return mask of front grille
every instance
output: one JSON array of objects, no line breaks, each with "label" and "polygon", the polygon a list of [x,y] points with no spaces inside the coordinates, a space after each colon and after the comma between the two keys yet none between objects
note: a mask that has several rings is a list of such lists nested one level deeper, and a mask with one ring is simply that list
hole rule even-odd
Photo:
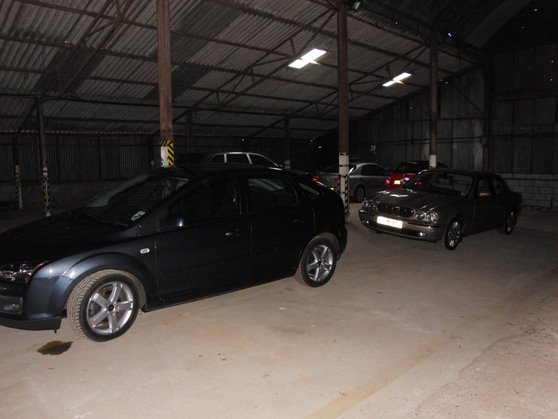
[{"label": "front grille", "polygon": [[378,206],[378,211],[382,213],[396,216],[404,218],[408,218],[412,216],[414,211],[412,209],[389,204],[380,203]]}]

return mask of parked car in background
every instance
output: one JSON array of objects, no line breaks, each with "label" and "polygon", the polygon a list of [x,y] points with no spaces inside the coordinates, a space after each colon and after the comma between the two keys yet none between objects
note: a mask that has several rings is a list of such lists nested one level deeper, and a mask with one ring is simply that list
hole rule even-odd
[{"label": "parked car in background", "polygon": [[296,274],[299,281],[312,287],[322,286],[332,278],[338,259],[346,246],[347,236],[343,203],[337,194],[311,180],[286,171],[245,165],[241,167],[221,164],[201,165],[160,169],[133,179],[95,198],[79,209],[33,222],[0,234],[0,325],[24,329],[58,329],[64,316],[68,317],[72,327],[80,336],[96,341],[106,341],[120,336],[131,327],[140,309],[146,311]]},{"label": "parked car in background", "polygon": [[377,232],[434,242],[438,241],[446,249],[454,251],[464,236],[490,229],[500,227],[507,236],[512,233],[521,210],[522,198],[519,193],[511,191],[505,181],[499,176],[483,172],[436,169],[422,172],[410,180],[400,189],[380,192],[364,202],[359,212],[359,216],[363,225]]},{"label": "parked car in background", "polygon": [[[375,163],[361,162],[358,162],[349,164],[349,193],[353,200],[357,202],[362,202],[368,193],[375,192],[382,189],[389,172],[381,166]],[[318,181],[334,190],[338,190],[339,186],[339,169],[338,165],[333,165],[323,169],[314,176],[314,180]]]},{"label": "parked car in background", "polygon": [[[399,187],[422,171],[429,169],[429,162],[424,160],[413,160],[400,163],[395,170],[391,172],[385,182],[384,188],[387,190]],[[437,167],[446,168],[446,165],[442,163],[437,163]]]},{"label": "parked car in background", "polygon": [[214,152],[210,153],[196,152],[190,152],[178,155],[177,162],[178,165],[184,164],[209,162],[212,163],[233,163],[250,164],[268,167],[279,167],[281,166],[262,154],[251,152]]}]

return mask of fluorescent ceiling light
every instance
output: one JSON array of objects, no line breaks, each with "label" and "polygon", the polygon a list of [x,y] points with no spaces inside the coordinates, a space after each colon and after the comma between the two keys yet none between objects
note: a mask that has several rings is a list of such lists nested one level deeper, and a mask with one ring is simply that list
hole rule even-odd
[{"label": "fluorescent ceiling light", "polygon": [[393,78],[394,81],[400,81],[405,79],[411,76],[411,74],[406,72],[404,72]]},{"label": "fluorescent ceiling light", "polygon": [[314,48],[310,51],[298,59],[288,65],[290,67],[299,69],[311,63],[316,64],[316,60],[327,52],[324,50]]},{"label": "fluorescent ceiling light", "polygon": [[402,84],[401,81],[408,78],[408,77],[412,76],[412,74],[405,72],[402,73],[395,77],[391,80],[383,84],[384,87],[388,87],[392,85],[397,83]]},{"label": "fluorescent ceiling light", "polygon": [[289,64],[289,67],[299,69],[307,65],[309,63],[301,59],[298,59],[293,62]]}]

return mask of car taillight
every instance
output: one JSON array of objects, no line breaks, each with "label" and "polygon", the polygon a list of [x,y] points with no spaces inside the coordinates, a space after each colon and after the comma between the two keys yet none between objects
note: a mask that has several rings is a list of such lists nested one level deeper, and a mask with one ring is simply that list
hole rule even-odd
[{"label": "car taillight", "polygon": [[313,177],[312,180],[317,182],[321,180],[320,179],[319,177]]}]

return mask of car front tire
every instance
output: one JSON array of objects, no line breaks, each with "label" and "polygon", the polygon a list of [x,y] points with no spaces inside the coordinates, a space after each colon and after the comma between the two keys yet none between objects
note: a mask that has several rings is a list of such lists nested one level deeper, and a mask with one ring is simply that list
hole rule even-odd
[{"label": "car front tire", "polygon": [[325,285],[331,278],[335,270],[339,251],[339,247],[337,239],[332,234],[322,234],[312,239],[305,249],[302,255],[297,272],[295,276],[298,281],[311,287],[317,287]]},{"label": "car front tire", "polygon": [[455,250],[460,242],[462,238],[463,232],[463,226],[461,221],[457,218],[452,218],[449,222],[444,233],[443,237],[440,241],[441,248],[451,251]]},{"label": "car front tire", "polygon": [[138,292],[139,282],[136,278],[126,272],[115,270],[103,270],[90,275],[80,281],[72,291],[68,300],[67,309],[67,314],[73,329],[78,335],[87,339],[99,342],[107,341],[118,337],[125,333],[133,324],[137,316],[139,308],[139,296]]}]

